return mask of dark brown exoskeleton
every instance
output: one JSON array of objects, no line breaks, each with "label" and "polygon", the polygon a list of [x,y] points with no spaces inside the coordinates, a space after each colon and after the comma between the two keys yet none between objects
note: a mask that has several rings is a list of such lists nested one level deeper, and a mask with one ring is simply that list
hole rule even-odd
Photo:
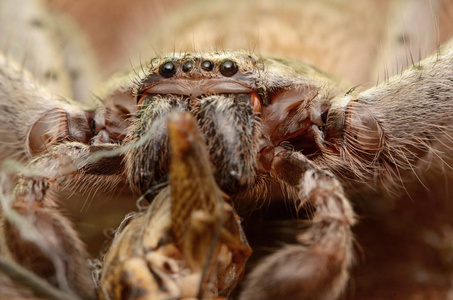
[{"label": "dark brown exoskeleton", "polygon": [[[0,57],[0,104],[5,115],[0,121],[3,138],[0,148],[2,156],[24,159],[36,155],[18,181],[9,201],[3,201],[2,236],[7,243],[0,248],[3,254],[65,291],[85,298],[94,297],[94,289],[87,275],[86,255],[76,234],[67,220],[57,212],[54,192],[59,189],[73,189],[93,184],[109,186],[122,181],[151,201],[165,199],[172,173],[171,149],[169,140],[171,116],[184,112],[191,114],[197,123],[195,127],[209,154],[209,162],[201,160],[203,165],[209,164],[218,188],[227,194],[233,206],[244,219],[243,226],[252,247],[256,252],[244,281],[232,294],[241,299],[337,299],[345,289],[353,259],[351,226],[355,224],[355,216],[343,189],[351,196],[358,191],[371,190],[397,192],[417,173],[416,166],[437,161],[444,167],[449,156],[440,151],[451,147],[453,76],[453,49],[446,47],[433,56],[373,89],[360,93],[310,66],[294,61],[262,57],[245,52],[183,53],[154,59],[135,83],[124,78],[107,87],[102,99],[90,108],[83,108],[67,100],[57,99],[33,83],[31,78],[4,57]],[[27,228],[14,221],[14,215],[30,220],[37,231],[34,238],[27,236]],[[18,296],[10,279],[1,276],[1,284],[12,288],[1,290],[6,296]],[[118,295],[104,282],[98,290],[102,294]],[[147,277],[157,281],[157,290],[163,287],[151,268]],[[265,241],[254,239],[258,227]],[[29,249],[33,245],[32,255],[14,249]],[[260,251],[264,246],[272,252]],[[30,286],[28,292],[37,295]]]}]

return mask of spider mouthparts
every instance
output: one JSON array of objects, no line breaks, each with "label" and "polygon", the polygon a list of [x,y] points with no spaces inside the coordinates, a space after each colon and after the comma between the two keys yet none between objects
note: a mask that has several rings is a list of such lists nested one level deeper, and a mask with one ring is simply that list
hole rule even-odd
[{"label": "spider mouthparts", "polygon": [[253,109],[254,114],[261,114],[262,107],[261,102],[262,104],[262,101],[258,94],[254,92],[252,92],[251,95],[251,102]]},{"label": "spider mouthparts", "polygon": [[252,181],[254,177],[254,165],[256,153],[256,141],[255,136],[256,132],[255,111],[259,111],[260,107],[260,100],[256,94],[249,92],[238,94],[234,93],[224,94],[210,95],[203,97],[200,101],[199,108],[193,110],[201,131],[205,137],[210,137],[205,140],[210,153],[211,159],[215,166],[215,176],[222,190],[228,193],[235,193],[239,188],[248,186]]},{"label": "spider mouthparts", "polygon": [[263,148],[261,148],[257,158],[257,162],[258,170],[266,173],[270,172],[271,167],[274,156],[274,151],[273,153],[274,147],[272,146],[267,146]]}]

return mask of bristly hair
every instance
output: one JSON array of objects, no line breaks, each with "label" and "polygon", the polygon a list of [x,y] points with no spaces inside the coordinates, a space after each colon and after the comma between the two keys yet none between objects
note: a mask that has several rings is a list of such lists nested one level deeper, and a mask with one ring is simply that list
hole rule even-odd
[{"label": "bristly hair", "polygon": [[451,113],[453,106],[453,95],[451,67],[453,63],[453,48],[449,47],[422,61],[418,66],[414,66],[374,88],[354,96],[343,110],[344,126],[341,130],[343,139],[334,141],[326,140],[329,146],[322,150],[322,154],[314,160],[331,170],[342,180],[344,185],[354,188],[385,191],[389,195],[393,197],[403,192],[411,196],[406,186],[411,182],[417,182],[427,189],[424,179],[431,172],[451,169],[453,142],[453,117]]}]

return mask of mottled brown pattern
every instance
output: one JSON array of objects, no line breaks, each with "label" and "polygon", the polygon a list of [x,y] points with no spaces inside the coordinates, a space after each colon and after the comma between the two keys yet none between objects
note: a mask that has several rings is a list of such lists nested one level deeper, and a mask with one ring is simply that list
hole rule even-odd
[{"label": "mottled brown pattern", "polygon": [[[73,16],[83,33],[64,29],[69,24],[36,10],[37,17],[25,23],[22,32],[49,32],[59,37],[53,41],[47,35],[41,39],[17,39],[17,46],[11,31],[12,59],[0,55],[0,107],[5,116],[0,121],[0,158],[14,158],[31,164],[16,188],[14,201],[21,202],[21,190],[31,204],[38,224],[62,224],[63,232],[45,230],[51,246],[57,235],[64,251],[55,257],[74,261],[74,269],[68,268],[67,278],[76,278],[69,289],[53,277],[53,267],[47,254],[39,252],[46,240],[34,248],[19,238],[8,248],[0,244],[1,254],[14,258],[62,290],[76,289],[78,293],[91,293],[85,282],[84,248],[65,215],[61,216],[54,203],[80,212],[77,226],[90,249],[97,255],[102,234],[93,233],[103,227],[117,227],[110,215],[120,219],[138,197],[130,195],[129,185],[151,200],[157,192],[162,201],[171,198],[167,189],[159,193],[159,185],[168,183],[169,159],[166,120],[176,109],[193,112],[213,163],[210,167],[222,191],[228,193],[236,210],[229,213],[232,219],[244,218],[241,224],[255,253],[247,263],[246,278],[233,293],[234,299],[337,299],[346,285],[345,299],[450,299],[451,291],[453,225],[450,182],[451,183],[453,50],[446,48],[421,63],[416,63],[449,40],[453,31],[453,4],[450,1],[46,1],[52,7]],[[227,93],[213,96],[207,87],[218,74],[207,72],[186,74],[186,79],[207,80],[197,86],[203,93],[195,96],[187,92],[174,95],[175,88],[154,96],[151,85],[164,82],[158,72],[161,62],[179,58],[175,53],[198,50],[187,56],[207,58],[216,62],[215,72],[224,58],[237,60],[240,72],[233,79],[250,88],[240,98]],[[196,285],[192,279],[178,284],[160,280],[164,265],[151,272],[145,260],[126,253],[125,275],[110,274],[116,296],[145,295],[145,289],[181,292],[177,289]],[[191,261],[192,271],[207,250],[191,253],[191,245],[178,254],[183,244],[166,238],[156,244],[167,246],[163,256]],[[55,197],[56,189],[96,193],[99,189],[111,190],[119,184],[126,192],[112,196],[114,203],[98,193],[96,196]],[[127,75],[121,75],[94,92],[102,101],[87,101],[95,80],[143,64]],[[301,60],[351,83],[342,82],[294,60],[273,59],[254,54],[249,62],[242,58],[252,52]],[[80,58],[91,57],[86,47],[73,47],[87,34],[89,43],[94,48],[99,74],[94,65]],[[28,293],[10,288],[14,285],[3,276],[0,283],[6,297]],[[179,224],[169,216],[166,221],[178,240],[188,223]],[[0,233],[9,238],[24,234],[4,221]],[[134,236],[147,226],[137,218],[126,229]],[[2,198],[11,197],[10,183],[2,177]],[[50,219],[38,209],[42,203],[56,214]],[[349,198],[359,221],[353,228],[356,246],[352,250],[351,226],[356,223]],[[27,61],[17,49],[36,49]],[[173,87],[186,87],[178,70]],[[202,229],[204,247],[212,238],[207,228]],[[255,124],[257,129],[245,136],[244,124]],[[13,58],[31,71],[37,80],[12,62]],[[232,143],[221,144],[239,134],[239,149]],[[105,158],[102,146],[119,153]],[[159,112],[148,108],[149,102],[160,103]],[[186,215],[196,206],[186,207],[175,215]],[[246,99],[242,108],[235,110],[232,103]],[[144,105],[137,108],[134,96],[138,93]],[[244,193],[239,183],[247,182],[251,188]],[[61,95],[89,105],[83,108]],[[134,149],[116,149],[124,141]],[[112,252],[130,248],[113,244]],[[26,260],[42,256],[41,265]],[[234,281],[240,279],[241,271],[232,272]],[[167,232],[158,226],[151,229],[153,233]],[[155,282],[141,289],[142,280]],[[51,189],[41,187],[50,178]],[[91,85],[75,79],[90,78]],[[188,296],[197,294],[196,290],[186,290]],[[31,170],[48,179],[41,181]],[[148,58],[158,56],[149,67]],[[244,167],[238,176],[236,164]],[[224,49],[245,50],[245,52],[224,51]],[[45,152],[31,162],[31,156]],[[352,265],[352,279],[346,283]],[[75,245],[73,254],[66,245]],[[146,175],[153,165],[153,176]],[[158,207],[165,214],[170,208]],[[123,154],[127,172],[123,173]],[[210,297],[216,293],[206,287]]]}]

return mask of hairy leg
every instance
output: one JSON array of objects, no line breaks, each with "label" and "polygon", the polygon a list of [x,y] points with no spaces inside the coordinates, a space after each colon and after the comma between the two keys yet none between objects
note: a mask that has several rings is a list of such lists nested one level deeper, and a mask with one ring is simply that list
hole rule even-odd
[{"label": "hairy leg", "polygon": [[354,214],[339,182],[334,176],[316,166],[299,153],[275,148],[264,151],[274,151],[274,156],[270,165],[270,173],[272,177],[278,178],[297,190],[300,202],[296,204],[300,207],[307,201],[313,205],[315,210],[309,229],[298,233],[296,237],[297,244],[284,246],[281,250],[265,258],[252,272],[249,276],[240,299],[337,299],[344,290],[349,276],[349,271],[353,261],[351,226],[355,223]]}]

